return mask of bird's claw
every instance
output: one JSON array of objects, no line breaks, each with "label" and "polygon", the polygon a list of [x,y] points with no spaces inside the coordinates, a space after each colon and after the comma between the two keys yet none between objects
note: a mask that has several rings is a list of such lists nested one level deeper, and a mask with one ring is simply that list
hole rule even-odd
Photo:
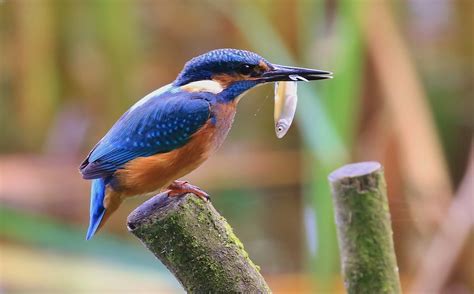
[{"label": "bird's claw", "polygon": [[168,188],[167,192],[169,197],[172,197],[181,196],[187,193],[191,193],[195,195],[205,201],[210,201],[210,195],[198,187],[190,184],[186,181],[174,181],[173,183],[168,186]]}]

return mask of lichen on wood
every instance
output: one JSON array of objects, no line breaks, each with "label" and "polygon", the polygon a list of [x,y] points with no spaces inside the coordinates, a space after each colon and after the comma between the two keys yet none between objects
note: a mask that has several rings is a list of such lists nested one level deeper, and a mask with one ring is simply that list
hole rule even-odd
[{"label": "lichen on wood", "polygon": [[269,293],[270,290],[259,272],[258,268],[250,259],[242,244],[226,221],[214,208],[210,202],[206,202],[191,194],[180,197],[169,197],[165,194],[159,194],[143,204],[130,214],[128,218],[128,227],[130,232],[140,239],[145,246],[172,272],[189,293]]},{"label": "lichen on wood", "polygon": [[381,165],[376,162],[363,162],[344,166],[329,175],[329,180],[332,190],[337,230],[341,255],[342,269],[346,288],[349,293],[401,293],[398,270],[392,237],[392,231],[386,191],[386,186]]}]

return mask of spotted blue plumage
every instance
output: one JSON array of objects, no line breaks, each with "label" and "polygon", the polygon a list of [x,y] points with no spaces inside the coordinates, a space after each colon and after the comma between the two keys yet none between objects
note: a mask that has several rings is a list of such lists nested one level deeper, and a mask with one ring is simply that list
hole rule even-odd
[{"label": "spotted blue plumage", "polygon": [[128,162],[138,157],[144,157],[167,152],[178,148],[186,144],[194,133],[200,129],[211,117],[210,106],[213,98],[211,93],[204,92],[192,93],[182,91],[177,87],[169,85],[146,96],[129,109],[116,123],[105,136],[101,139],[81,165],[80,169],[84,179],[93,179],[111,176],[118,169]]}]

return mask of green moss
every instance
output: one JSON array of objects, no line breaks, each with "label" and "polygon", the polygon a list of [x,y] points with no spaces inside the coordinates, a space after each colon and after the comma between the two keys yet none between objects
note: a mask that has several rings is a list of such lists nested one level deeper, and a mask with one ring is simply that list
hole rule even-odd
[{"label": "green moss", "polygon": [[224,218],[222,218],[224,226],[225,229],[228,237],[226,246],[228,245],[232,246],[233,245],[237,246],[241,253],[247,260],[252,267],[254,267],[255,270],[259,272],[261,268],[257,265],[253,263],[245,249],[243,243],[237,237],[234,233],[232,228]]},{"label": "green moss", "polygon": [[381,171],[368,176],[352,178],[345,178],[337,183],[333,184],[335,195],[334,200],[336,208],[336,215],[341,253],[344,257],[343,269],[348,292],[353,293],[400,293],[398,276],[393,248],[392,233],[387,199],[385,193],[385,182]]},{"label": "green moss", "polygon": [[180,201],[177,208],[157,217],[151,222],[141,227],[134,232],[147,246],[177,277],[184,286],[188,292],[242,292],[237,289],[247,289],[251,292],[270,292],[258,271],[259,269],[250,259],[241,242],[235,235],[229,224],[213,209],[211,205],[194,196],[188,196]]}]

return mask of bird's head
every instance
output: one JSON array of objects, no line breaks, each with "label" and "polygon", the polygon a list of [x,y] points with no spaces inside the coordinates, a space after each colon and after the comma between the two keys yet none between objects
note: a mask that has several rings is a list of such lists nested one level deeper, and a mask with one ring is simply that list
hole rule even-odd
[{"label": "bird's head", "polygon": [[331,73],[326,71],[273,64],[257,54],[246,50],[228,49],[217,49],[196,57],[187,62],[175,81],[174,85],[189,91],[205,91],[207,90],[216,94],[222,93],[227,100],[231,100],[253,87],[264,83],[281,81],[316,80],[331,78]]}]

